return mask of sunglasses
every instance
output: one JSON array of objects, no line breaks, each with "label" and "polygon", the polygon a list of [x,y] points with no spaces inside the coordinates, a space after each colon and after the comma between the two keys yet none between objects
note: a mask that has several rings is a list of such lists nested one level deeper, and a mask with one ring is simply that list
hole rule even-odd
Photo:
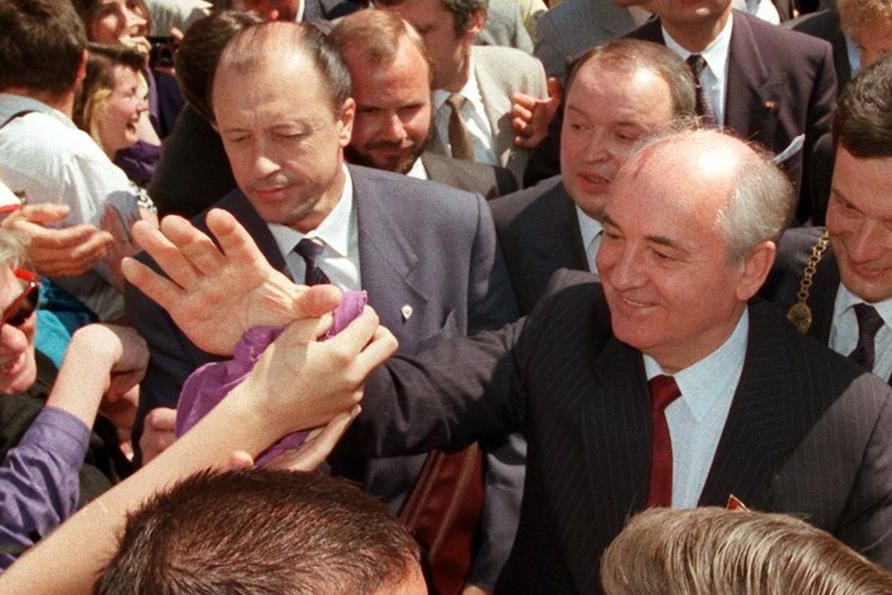
[{"label": "sunglasses", "polygon": [[24,288],[23,292],[3,311],[2,318],[0,322],[0,326],[7,324],[15,327],[19,327],[29,319],[37,307],[38,301],[38,293],[40,281],[38,275],[30,271],[19,269],[15,269],[14,274],[21,283]]}]

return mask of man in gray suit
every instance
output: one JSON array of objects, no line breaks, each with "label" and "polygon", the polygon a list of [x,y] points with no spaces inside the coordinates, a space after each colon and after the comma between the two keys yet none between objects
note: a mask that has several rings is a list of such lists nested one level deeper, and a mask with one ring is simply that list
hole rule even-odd
[{"label": "man in gray suit", "polygon": [[502,167],[458,159],[426,150],[431,131],[431,68],[422,39],[412,27],[392,12],[366,10],[342,18],[331,32],[330,37],[340,50],[351,76],[352,86],[351,96],[357,104],[350,144],[344,150],[349,162],[439,182],[491,198],[512,192],[518,188],[512,173]]},{"label": "man in gray suit", "polygon": [[[499,325],[516,317],[516,307],[483,197],[387,172],[343,165],[343,149],[350,141],[355,108],[348,72],[336,48],[314,28],[282,22],[261,24],[241,31],[225,48],[212,82],[212,108],[238,188],[217,205],[231,211],[248,230],[270,264],[295,280],[329,281],[343,289],[368,291],[368,299],[407,352],[416,352],[442,336],[458,336]],[[173,407],[186,376],[215,356],[193,345],[152,301],[131,287],[128,291],[128,316],[146,338],[152,356],[139,401],[143,416],[154,407]],[[506,503],[491,506],[491,527],[500,531],[480,554],[482,580],[493,580],[510,546],[517,503],[515,460],[497,461],[491,457],[488,479]],[[340,470],[352,462],[351,476],[362,479],[368,489],[397,508],[416,479],[424,457],[395,461],[337,461],[332,464]],[[281,84],[300,80],[300,85]]]},{"label": "man in gray suit", "polygon": [[887,57],[861,71],[849,84],[838,102],[834,117],[833,133],[836,152],[825,227],[791,229],[782,238],[777,264],[762,294],[781,308],[799,328],[843,355],[853,354],[863,366],[885,379],[892,379],[892,234],[888,226],[892,216],[892,192],[889,185],[892,172],[892,59]]},{"label": "man in gray suit", "polygon": [[590,48],[624,35],[645,22],[651,13],[641,6],[648,0],[567,0],[543,14],[537,22],[535,40],[534,55],[541,60],[549,77],[556,77],[563,81],[568,60]]},{"label": "man in gray suit", "polygon": [[[417,358],[394,358],[367,379],[362,412],[340,446],[368,453],[413,452],[435,445],[457,447],[487,433],[522,428],[528,440],[527,478],[517,537],[495,593],[600,593],[596,560],[634,512],[655,505],[682,507],[725,505],[732,495],[751,508],[798,514],[887,568],[892,567],[892,479],[888,473],[892,448],[892,388],[819,343],[797,333],[771,305],[753,299],[774,261],[775,243],[793,212],[793,187],[767,156],[719,131],[680,131],[651,141],[632,154],[618,173],[604,207],[605,237],[598,255],[602,285],[585,273],[561,270],[531,315],[505,328],[468,339],[446,340]],[[179,240],[186,263],[196,258],[193,246],[211,245],[196,232]],[[199,290],[190,308],[209,303]],[[167,300],[170,309],[185,310],[176,300]]]},{"label": "man in gray suit", "polygon": [[540,62],[525,52],[509,47],[473,45],[474,40],[483,27],[486,17],[486,0],[378,0],[375,7],[394,12],[409,22],[422,36],[433,66],[432,77],[434,124],[430,145],[432,151],[456,157],[505,167],[511,171],[520,186],[530,153],[515,144],[517,133],[513,120],[512,94],[519,93],[538,99],[547,99],[545,74]]},{"label": "man in gray suit", "polygon": [[566,112],[562,122],[560,163],[562,174],[490,203],[497,231],[521,314],[530,313],[555,270],[566,268],[596,272],[595,259],[602,232],[600,213],[612,180],[638,139],[669,123],[673,118],[694,115],[695,97],[693,79],[687,66],[669,50],[656,44],[637,40],[618,39],[591,50],[578,59],[569,77],[566,95]]}]

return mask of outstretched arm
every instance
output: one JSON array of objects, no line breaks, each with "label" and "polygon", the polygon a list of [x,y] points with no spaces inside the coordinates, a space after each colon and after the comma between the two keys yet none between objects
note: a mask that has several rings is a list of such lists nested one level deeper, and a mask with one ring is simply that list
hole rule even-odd
[{"label": "outstretched arm", "polygon": [[[321,343],[315,341],[330,326],[330,318],[297,320],[268,348],[248,378],[193,428],[145,467],[85,507],[13,565],[0,579],[0,591],[7,593],[88,593],[115,549],[118,534],[125,524],[127,513],[138,508],[148,496],[199,470],[228,466],[232,453],[241,449],[254,456],[282,436],[290,432],[324,425],[336,417],[338,425],[344,422],[343,413],[352,414],[361,397],[361,385],[366,375],[396,350],[396,341],[388,331],[379,325],[376,314],[369,308],[337,336]],[[311,441],[307,447],[332,446],[332,439],[321,442]],[[316,453],[308,459],[315,462],[321,455]]]},{"label": "outstretched arm", "polygon": [[155,260],[166,276],[161,275],[134,259],[125,259],[122,267],[127,280],[164,308],[195,345],[206,351],[221,355],[230,355],[239,339],[248,329],[261,325],[282,326],[293,320],[306,316],[318,316],[333,309],[340,302],[340,292],[332,286],[320,286],[309,289],[295,284],[284,275],[271,267],[250,236],[231,214],[221,209],[212,209],[207,216],[207,225],[217,242],[181,217],[169,216],[163,219],[159,229],[143,222],[137,222],[131,230],[139,245]]}]

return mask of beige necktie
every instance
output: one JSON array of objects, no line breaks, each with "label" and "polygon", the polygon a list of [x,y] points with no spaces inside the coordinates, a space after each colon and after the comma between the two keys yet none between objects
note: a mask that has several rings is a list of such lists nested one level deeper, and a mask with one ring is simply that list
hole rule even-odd
[{"label": "beige necktie", "polygon": [[459,94],[451,94],[446,101],[452,110],[450,115],[448,131],[449,131],[449,141],[451,146],[452,156],[459,159],[474,160],[474,153],[470,135],[460,113],[461,108],[468,99]]}]

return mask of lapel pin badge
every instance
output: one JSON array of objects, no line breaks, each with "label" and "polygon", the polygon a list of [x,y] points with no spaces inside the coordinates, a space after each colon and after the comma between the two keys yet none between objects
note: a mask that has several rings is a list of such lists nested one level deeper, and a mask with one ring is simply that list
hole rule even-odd
[{"label": "lapel pin badge", "polygon": [[408,304],[402,305],[401,312],[403,322],[405,322],[412,316],[413,312],[412,307]]},{"label": "lapel pin badge", "polygon": [[775,110],[777,106],[777,103],[773,100],[767,100],[764,102],[764,106],[766,110],[771,111]]}]

